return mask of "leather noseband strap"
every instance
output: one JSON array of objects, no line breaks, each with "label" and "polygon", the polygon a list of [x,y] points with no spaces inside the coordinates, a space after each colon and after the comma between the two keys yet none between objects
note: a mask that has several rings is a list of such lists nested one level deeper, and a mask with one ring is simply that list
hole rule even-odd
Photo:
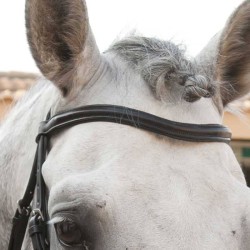
[{"label": "leather noseband strap", "polygon": [[[50,249],[47,228],[47,222],[49,218],[47,209],[46,188],[42,175],[42,166],[49,152],[48,145],[50,137],[55,134],[67,128],[80,124],[94,122],[108,122],[127,125],[154,133],[160,135],[169,137],[175,139],[194,142],[218,142],[229,143],[231,139],[231,133],[228,128],[218,124],[195,124],[183,123],[172,121],[144,112],[126,107],[111,105],[91,105],[80,107],[75,109],[60,113],[52,117],[48,115],[46,121],[41,123],[36,140],[38,144],[32,169],[27,187],[23,198],[18,202],[18,206],[13,221],[13,225],[8,250],[21,250],[27,226],[29,219],[29,232],[32,242],[34,250],[46,250]],[[31,209],[31,203],[33,199],[33,204]]]}]

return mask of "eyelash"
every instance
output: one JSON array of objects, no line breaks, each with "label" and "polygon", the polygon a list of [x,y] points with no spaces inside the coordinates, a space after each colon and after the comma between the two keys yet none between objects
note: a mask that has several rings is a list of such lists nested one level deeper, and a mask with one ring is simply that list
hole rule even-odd
[{"label": "eyelash", "polygon": [[73,213],[76,211],[74,210],[70,211],[62,211],[54,213],[53,212],[52,219],[47,222],[50,225],[54,225],[54,224],[66,221],[73,222],[75,221],[75,219],[72,213]]},{"label": "eyelash", "polygon": [[63,222],[67,220],[72,220],[66,217],[58,216],[56,217],[55,217],[48,221],[47,224],[52,225],[54,225],[58,223]]}]

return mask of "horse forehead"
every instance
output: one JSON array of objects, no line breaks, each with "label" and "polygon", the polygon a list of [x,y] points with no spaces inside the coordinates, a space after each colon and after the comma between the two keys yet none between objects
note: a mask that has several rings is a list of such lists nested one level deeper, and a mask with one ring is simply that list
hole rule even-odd
[{"label": "horse forehead", "polygon": [[[217,171],[217,175],[221,177],[219,182],[208,179],[202,188],[197,176],[206,174],[200,166],[197,166],[197,171],[200,167],[200,171],[194,174],[188,163],[181,169],[171,167],[171,162],[163,162],[160,158],[156,165],[147,166],[147,161],[141,162],[132,166],[127,165],[127,168],[118,166],[114,166],[109,168],[101,167],[90,172],[73,175],[65,174],[64,178],[53,184],[50,194],[49,210],[51,214],[55,213],[61,210],[66,211],[74,211],[75,208],[79,213],[85,213],[90,212],[98,215],[100,208],[104,208],[111,220],[118,221],[125,224],[136,222],[140,225],[149,224],[162,226],[167,224],[170,219],[169,214],[178,221],[178,218],[182,217],[184,222],[192,225],[192,221],[200,216],[203,221],[204,212],[211,203],[220,201],[220,205],[219,209],[230,210],[228,198],[229,190],[223,190],[220,182],[228,181],[224,176],[224,171]],[[182,214],[186,213],[187,206],[191,214],[184,218]],[[212,189],[223,191],[215,195]],[[145,218],[149,218],[148,222],[144,222]],[[197,177],[189,179],[190,176]],[[235,199],[234,195],[230,200]],[[180,165],[184,164],[181,161]]]},{"label": "horse forehead", "polygon": [[[160,186],[169,181],[169,177],[175,175],[175,171],[185,174],[194,168],[192,164],[197,166],[198,174],[205,169],[199,167],[198,156],[200,156],[215,163],[221,159],[209,159],[209,149],[211,149],[211,145],[200,145],[187,143],[160,138],[153,134],[133,128],[121,125],[111,124],[104,128],[102,123],[94,123],[96,124],[81,125],[66,131],[56,139],[43,168],[43,175],[50,190],[63,180],[71,176],[79,176],[78,182],[68,182],[75,190],[88,189],[88,185],[99,187],[106,188],[110,179],[119,181],[111,184],[118,187],[123,184],[135,188],[135,182],[139,189],[149,185],[152,189],[160,191]],[[174,164],[176,165],[176,170],[171,167]],[[186,183],[185,177],[181,182]],[[181,154],[183,157],[176,157]]]},{"label": "horse forehead", "polygon": [[[77,183],[84,187],[93,180],[98,177],[98,181],[92,181],[98,186],[106,186],[105,179],[113,177],[125,183],[124,180],[128,183],[132,180],[126,177],[132,175],[142,178],[145,174],[154,170],[149,168],[142,170],[149,164],[154,165],[161,157],[155,157],[145,156],[145,153],[151,151],[151,153],[157,151],[161,144],[155,135],[133,128],[117,124],[97,123],[75,126],[52,140],[52,148],[43,167],[43,175],[47,184],[50,189],[62,180],[68,176],[77,175],[82,176],[81,181]],[[160,150],[156,155],[161,155]],[[153,149],[151,145],[155,145]]]},{"label": "horse forehead", "polygon": [[[168,161],[172,159],[175,154],[172,150],[173,148],[177,151],[187,143],[173,141],[166,138],[162,140],[152,133],[124,125],[98,122],[97,123],[81,124],[68,129],[57,135],[52,137],[51,144],[52,148],[44,165],[43,171],[46,178],[50,183],[53,179],[65,174],[85,172],[90,171],[101,166],[114,163],[122,165],[132,163],[136,166],[138,160],[142,161],[141,156],[149,162],[146,165],[150,164],[159,159]],[[178,108],[169,108],[164,109],[156,105],[150,106],[153,111],[157,115],[173,120],[184,122],[199,121],[203,117],[202,123],[216,123],[220,118],[218,113],[214,111],[214,116],[209,117],[209,122],[205,119],[208,119],[207,113],[199,110],[198,105],[204,105],[207,112],[209,108],[213,109],[212,105],[208,103],[210,101],[205,99],[196,104],[190,105],[184,112],[178,113]],[[182,156],[187,151],[186,157],[190,158],[194,152],[189,152],[187,147],[183,147],[186,149],[182,152]],[[193,116],[187,115],[188,111],[195,114]],[[158,159],[153,156],[158,154]]]}]

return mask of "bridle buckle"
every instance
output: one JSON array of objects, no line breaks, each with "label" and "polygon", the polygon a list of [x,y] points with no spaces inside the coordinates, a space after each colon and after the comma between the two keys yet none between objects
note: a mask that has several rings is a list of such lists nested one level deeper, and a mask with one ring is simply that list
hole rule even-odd
[{"label": "bridle buckle", "polygon": [[43,215],[40,209],[36,208],[32,210],[32,218],[33,216],[40,220],[44,222],[45,220]]}]

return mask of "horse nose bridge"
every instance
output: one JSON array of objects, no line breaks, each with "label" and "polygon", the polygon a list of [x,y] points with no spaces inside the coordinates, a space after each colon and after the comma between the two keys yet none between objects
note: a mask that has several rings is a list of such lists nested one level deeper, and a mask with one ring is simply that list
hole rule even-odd
[{"label": "horse nose bridge", "polygon": [[95,175],[91,177],[87,177],[86,175],[72,175],[65,178],[57,183],[51,187],[50,193],[49,204],[49,210],[53,210],[51,209],[59,204],[69,206],[82,207],[105,207],[106,205],[107,196],[105,192],[105,185],[102,185],[103,181]]}]

